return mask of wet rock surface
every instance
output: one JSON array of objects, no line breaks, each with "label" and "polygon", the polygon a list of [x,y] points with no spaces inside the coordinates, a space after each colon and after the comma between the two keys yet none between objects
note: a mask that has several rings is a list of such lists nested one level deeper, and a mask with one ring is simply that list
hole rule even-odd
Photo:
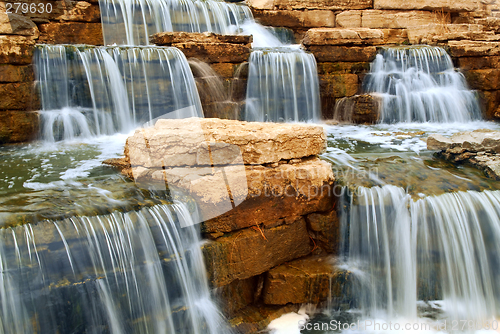
[{"label": "wet rock surface", "polygon": [[427,140],[427,145],[428,149],[441,151],[437,154],[447,160],[457,163],[469,163],[483,170],[492,179],[500,180],[500,131],[486,130],[477,130],[470,132],[460,132],[455,134],[448,138],[440,135],[431,135]]}]

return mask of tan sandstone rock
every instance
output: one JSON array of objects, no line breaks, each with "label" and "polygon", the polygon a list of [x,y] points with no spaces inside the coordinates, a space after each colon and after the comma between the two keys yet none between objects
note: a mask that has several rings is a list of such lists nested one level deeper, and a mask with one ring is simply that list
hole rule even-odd
[{"label": "tan sandstone rock", "polygon": [[257,9],[266,9],[270,10],[275,8],[289,10],[316,9],[339,10],[362,9],[372,8],[372,0],[308,0],[304,1],[296,0],[289,1],[285,0],[250,0],[246,3],[251,7]]},{"label": "tan sandstone rock", "polygon": [[[127,154],[133,167],[138,166],[158,168],[180,166],[205,166],[230,164],[241,154],[243,164],[261,164],[311,156],[321,153],[326,146],[326,136],[322,127],[310,125],[245,122],[229,120],[188,118],[189,119],[170,120],[164,119],[158,120],[154,127],[137,130],[132,136],[127,139]],[[208,152],[210,142],[212,159],[211,161]]]},{"label": "tan sandstone rock", "polygon": [[463,41],[449,41],[450,52],[452,57],[473,57],[492,56],[496,56],[500,55],[500,42],[474,41],[461,40]]},{"label": "tan sandstone rock", "polygon": [[21,36],[0,36],[0,64],[12,64],[21,65],[23,64],[28,65],[32,63],[32,61],[35,43],[33,39],[29,37]]},{"label": "tan sandstone rock", "polygon": [[477,24],[443,24],[435,23],[426,25],[409,27],[407,30],[410,43],[415,44],[431,44],[437,41],[459,40],[466,39],[470,39],[474,37],[473,33],[478,33],[482,31],[482,26]]},{"label": "tan sandstone rock", "polygon": [[[430,24],[439,22],[438,14],[434,12],[422,11],[397,11],[375,10],[364,10],[361,15],[361,27],[380,29],[385,28],[397,29]],[[445,23],[452,23],[450,22],[442,22]]]},{"label": "tan sandstone rock", "polygon": [[475,0],[414,0],[410,1],[392,0],[374,0],[373,4],[375,9],[396,10],[432,10],[448,12],[471,12],[477,10],[479,7],[479,1]]},{"label": "tan sandstone rock", "polygon": [[481,129],[469,132],[461,132],[453,134],[452,136],[448,138],[438,134],[429,136],[427,140],[427,148],[431,150],[442,150],[451,149],[456,147],[460,147],[468,151],[473,152],[489,151],[490,152],[500,152],[500,131],[497,131]]},{"label": "tan sandstone rock", "polygon": [[384,34],[381,30],[364,28],[314,28],[309,30],[308,30],[303,41],[303,45],[358,45],[362,44],[369,45],[383,44]]},{"label": "tan sandstone rock", "polygon": [[500,89],[500,69],[479,69],[477,70],[470,70],[465,72],[464,74],[466,78],[468,83],[472,89],[487,90],[496,90]]}]

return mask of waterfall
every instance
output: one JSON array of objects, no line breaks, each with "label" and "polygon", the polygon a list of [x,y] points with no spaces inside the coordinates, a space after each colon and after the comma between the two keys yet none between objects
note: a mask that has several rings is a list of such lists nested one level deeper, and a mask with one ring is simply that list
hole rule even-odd
[{"label": "waterfall", "polygon": [[99,47],[58,45],[54,46],[42,45],[37,48],[35,62],[38,84],[40,89],[42,106],[42,137],[49,141],[108,134],[119,132],[127,132],[142,124],[160,117],[177,118],[203,115],[201,105],[192,73],[184,55],[177,48],[147,47]]},{"label": "waterfall", "polygon": [[494,279],[499,273],[498,256],[500,249],[500,191],[474,191],[447,193],[442,195],[423,197],[415,200],[400,187],[387,186],[370,188],[360,187],[351,195],[346,187],[342,215],[342,239],[341,252],[346,268],[354,274],[358,284],[356,300],[360,307],[369,315],[374,316],[382,309],[390,317],[417,318],[417,300],[430,300],[443,299],[445,315],[454,320],[485,320],[497,315],[497,302],[500,291],[500,282]]},{"label": "waterfall", "polygon": [[211,301],[200,246],[199,231],[193,227],[191,214],[185,205],[177,203],[170,205],[159,205],[127,213],[116,212],[105,216],[83,216],[57,221],[45,221],[36,225],[28,224],[17,227],[0,229],[0,333],[111,333],[115,334],[136,333],[154,333],[219,334],[227,331],[220,315]]},{"label": "waterfall", "polygon": [[299,49],[291,48],[281,48],[277,49],[267,49],[253,50],[251,54],[250,59],[245,115],[245,121],[268,121],[275,122],[298,121],[316,121],[320,119],[319,83],[317,74],[316,63],[314,56]]},{"label": "waterfall", "polygon": [[464,76],[454,69],[451,59],[443,48],[438,47],[422,46],[404,47],[384,48],[371,65],[371,70],[364,80],[363,86],[364,92],[381,94],[383,98],[383,105],[380,116],[380,122],[384,123],[407,122],[465,122],[481,118],[481,111],[475,93],[468,90]]},{"label": "waterfall", "polygon": [[99,0],[105,45],[115,44],[122,45],[149,45],[149,36],[159,32],[179,31],[192,32],[211,32],[223,34],[235,33],[242,22],[253,17],[249,8],[245,5],[214,0]]}]

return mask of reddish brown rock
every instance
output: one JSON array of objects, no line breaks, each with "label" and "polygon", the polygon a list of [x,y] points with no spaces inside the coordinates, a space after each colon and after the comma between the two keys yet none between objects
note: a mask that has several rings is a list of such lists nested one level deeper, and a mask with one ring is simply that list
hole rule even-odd
[{"label": "reddish brown rock", "polygon": [[378,120],[382,104],[382,99],[378,96],[367,94],[362,95],[357,95],[350,97],[348,97],[338,100],[335,106],[333,118],[338,121],[359,124],[375,124]]},{"label": "reddish brown rock", "polygon": [[255,302],[258,297],[256,294],[258,281],[263,276],[256,276],[241,280],[235,280],[229,284],[215,289],[216,298],[221,301],[222,311],[229,318],[235,315],[236,312]]},{"label": "reddish brown rock", "polygon": [[370,45],[381,44],[384,38],[384,34],[381,30],[364,28],[315,28],[308,30],[302,43],[307,46],[312,45]]},{"label": "reddish brown rock", "polygon": [[321,248],[328,253],[337,253],[339,249],[340,231],[340,226],[336,211],[333,210],[328,212],[315,212],[308,215],[306,217],[310,234],[317,246]]},{"label": "reddish brown rock", "polygon": [[348,74],[348,73],[353,74],[360,74],[368,72],[370,68],[370,62],[323,62],[317,64],[318,73],[320,76],[326,74],[335,74],[339,73]]},{"label": "reddish brown rock", "polygon": [[471,70],[464,72],[466,78],[469,85],[472,89],[485,90],[496,90],[500,89],[500,69],[481,69],[477,70]]},{"label": "reddish brown rock", "polygon": [[265,304],[280,305],[285,305],[289,303],[298,304],[309,303],[316,304],[327,299],[330,291],[330,281],[334,272],[334,268],[331,257],[323,257],[313,256],[292,261],[271,269],[266,275],[263,294],[263,300]]},{"label": "reddish brown rock", "polygon": [[32,61],[35,43],[33,39],[28,37],[22,36],[0,36],[0,64],[30,65]]},{"label": "reddish brown rock", "polygon": [[0,111],[0,144],[11,143],[18,143],[31,141],[35,138],[38,132],[39,124],[39,118],[37,113],[33,112],[13,110],[14,111]]},{"label": "reddish brown rock", "polygon": [[352,96],[356,94],[359,88],[359,77],[355,74],[331,74],[329,75],[322,75],[319,77],[320,81],[320,94],[323,96],[330,96],[336,98],[344,97],[348,96]]},{"label": "reddish brown rock", "polygon": [[26,82],[35,80],[34,79],[33,66],[31,65],[22,66],[7,64],[0,64],[0,83]]},{"label": "reddish brown rock", "polygon": [[52,22],[39,25],[40,33],[39,43],[54,44],[80,44],[99,45],[103,45],[102,27],[100,23],[65,22],[64,22]]},{"label": "reddish brown rock", "polygon": [[193,57],[208,63],[239,63],[247,61],[250,54],[250,47],[246,45],[222,43],[204,43],[189,42],[185,43],[175,43],[170,46],[179,48],[188,58]]},{"label": "reddish brown rock", "polygon": [[290,219],[287,224],[271,228],[245,229],[230,233],[203,245],[203,251],[209,280],[214,287],[226,285],[237,279],[241,280],[261,274],[276,266],[288,261],[310,254],[312,248],[305,221],[302,217],[294,220]]},{"label": "reddish brown rock", "polygon": [[256,18],[263,25],[269,26],[284,27],[295,29],[321,27],[335,27],[335,14],[329,10],[309,10],[305,11],[293,10],[275,10],[271,11],[267,10],[257,10],[254,14]]},{"label": "reddish brown rock", "polygon": [[343,46],[317,46],[313,45],[308,47],[307,46],[307,50],[314,54],[317,62],[371,62],[375,59],[377,52],[376,46],[359,47],[355,46],[351,47]]},{"label": "reddish brown rock", "polygon": [[252,35],[227,35],[217,34],[209,32],[200,33],[178,32],[163,32],[154,34],[150,38],[150,42],[157,45],[162,46],[169,46],[176,43],[186,43],[190,42],[203,43],[221,43],[238,44],[242,44],[246,45],[252,43],[253,39]]},{"label": "reddish brown rock", "polygon": [[246,175],[249,193],[245,200],[233,209],[214,218],[206,221],[202,225],[202,231],[210,233],[215,232],[225,232],[232,231],[261,224],[271,225],[286,217],[304,215],[314,212],[330,210],[333,206],[333,198],[332,191],[334,179],[330,164],[325,164],[316,158],[296,165],[283,164],[278,167],[266,167],[260,166],[248,167]]},{"label": "reddish brown rock", "polygon": [[33,82],[23,82],[21,83],[6,83],[0,84],[0,96],[2,97],[0,100],[0,110],[26,110],[30,108],[31,104],[33,89]]}]

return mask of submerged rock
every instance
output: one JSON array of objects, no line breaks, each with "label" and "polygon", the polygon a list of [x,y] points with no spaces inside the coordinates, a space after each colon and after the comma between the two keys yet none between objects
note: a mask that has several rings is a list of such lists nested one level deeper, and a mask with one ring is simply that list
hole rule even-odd
[{"label": "submerged rock", "polygon": [[500,180],[500,131],[489,130],[485,129],[481,129],[470,132],[461,132],[454,134],[448,138],[438,134],[429,136],[427,140],[427,148],[431,150],[440,150],[439,155],[447,160],[454,162],[467,162],[484,170],[487,176],[495,179]]}]

